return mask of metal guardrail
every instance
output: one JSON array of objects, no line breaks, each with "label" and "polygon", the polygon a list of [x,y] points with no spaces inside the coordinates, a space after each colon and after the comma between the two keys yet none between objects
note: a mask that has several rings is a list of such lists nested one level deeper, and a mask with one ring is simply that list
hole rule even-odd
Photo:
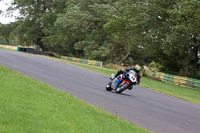
[{"label": "metal guardrail", "polygon": [[196,88],[200,89],[200,80],[190,78],[179,76],[168,74],[160,72],[152,72],[151,77],[153,79],[161,81],[167,83],[181,86],[186,87]]}]

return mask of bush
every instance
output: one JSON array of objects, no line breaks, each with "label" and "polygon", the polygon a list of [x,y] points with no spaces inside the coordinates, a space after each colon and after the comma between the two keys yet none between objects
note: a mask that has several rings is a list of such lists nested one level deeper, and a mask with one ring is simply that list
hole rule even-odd
[{"label": "bush", "polygon": [[162,65],[153,61],[148,65],[150,67],[151,71],[159,71],[164,67]]},{"label": "bush", "polygon": [[152,72],[150,68],[146,66],[143,66],[143,69],[142,76],[149,77],[151,77],[151,72]]}]

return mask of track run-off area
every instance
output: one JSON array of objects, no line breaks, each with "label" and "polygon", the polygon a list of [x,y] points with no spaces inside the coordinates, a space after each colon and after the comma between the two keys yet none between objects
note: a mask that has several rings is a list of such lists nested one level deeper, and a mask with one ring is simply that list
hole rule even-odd
[{"label": "track run-off area", "polygon": [[83,68],[69,64],[57,61],[34,55],[24,53],[5,50],[0,49],[0,64],[5,66],[30,77],[32,77],[53,87],[60,90],[73,95],[77,98],[97,107],[113,114],[119,117],[142,127],[153,132],[158,133],[200,133],[200,104],[197,104],[166,95],[139,86],[135,86],[131,91],[125,91],[121,94],[117,94],[113,92],[106,91],[105,87],[109,80],[109,77]]}]

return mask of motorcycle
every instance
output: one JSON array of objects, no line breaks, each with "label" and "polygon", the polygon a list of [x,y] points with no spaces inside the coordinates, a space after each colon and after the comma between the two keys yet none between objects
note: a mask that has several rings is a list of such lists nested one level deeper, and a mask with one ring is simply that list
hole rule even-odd
[{"label": "motorcycle", "polygon": [[113,89],[116,93],[120,93],[127,89],[130,90],[132,89],[133,85],[136,85],[137,83],[137,76],[135,71],[131,70],[129,72],[122,74],[121,73],[118,77],[114,78],[115,75],[113,74],[111,74],[110,80],[106,87],[107,92],[108,91],[112,91]]}]

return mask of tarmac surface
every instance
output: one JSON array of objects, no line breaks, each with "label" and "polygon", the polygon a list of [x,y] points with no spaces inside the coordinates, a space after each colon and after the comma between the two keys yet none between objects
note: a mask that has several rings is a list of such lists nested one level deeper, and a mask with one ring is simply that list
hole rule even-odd
[{"label": "tarmac surface", "polygon": [[133,90],[127,90],[120,94],[115,93],[106,91],[105,87],[109,80],[109,77],[80,67],[65,63],[60,62],[42,57],[34,55],[24,53],[5,50],[0,49],[0,64],[5,66],[30,77],[32,77],[53,87],[73,95],[77,98],[86,102],[101,109],[111,113],[119,117],[142,127],[150,131],[157,133],[200,133],[200,104],[197,104],[183,100],[179,99],[138,86],[134,86]]}]

